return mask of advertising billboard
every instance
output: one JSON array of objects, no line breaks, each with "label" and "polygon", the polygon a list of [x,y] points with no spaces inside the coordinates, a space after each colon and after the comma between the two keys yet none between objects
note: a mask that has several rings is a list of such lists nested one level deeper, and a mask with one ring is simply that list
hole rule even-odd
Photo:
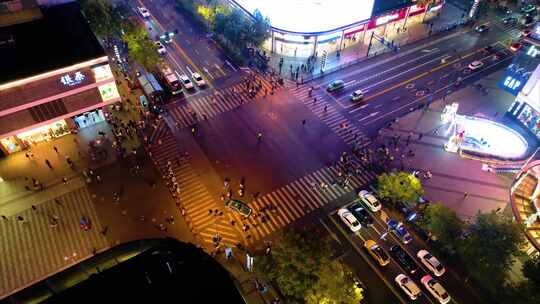
[{"label": "advertising billboard", "polygon": [[532,29],[530,34],[530,38],[534,39],[540,42],[540,22],[537,22],[533,28]]},{"label": "advertising billboard", "polygon": [[375,0],[274,0],[270,1],[266,0],[231,0],[250,13],[259,10],[263,16],[270,18],[271,27],[287,31],[303,33],[310,33],[327,31],[370,19],[371,17]]}]

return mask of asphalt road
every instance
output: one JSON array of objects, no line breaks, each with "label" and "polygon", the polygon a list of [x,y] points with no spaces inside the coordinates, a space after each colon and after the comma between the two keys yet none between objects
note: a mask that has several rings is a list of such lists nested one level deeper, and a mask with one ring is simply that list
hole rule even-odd
[{"label": "asphalt road", "polygon": [[[157,41],[159,36],[164,32],[172,32],[177,30],[177,34],[173,38],[172,43],[164,44],[168,54],[163,55],[165,59],[174,70],[179,74],[185,74],[189,76],[192,72],[197,72],[204,77],[211,88],[217,87],[228,84],[231,79],[236,79],[244,74],[239,72],[238,67],[231,63],[223,53],[219,50],[214,42],[196,25],[195,25],[177,10],[175,1],[157,0],[138,0],[129,2],[130,7],[147,29],[151,38]],[[149,18],[143,18],[136,9],[142,6],[146,7],[151,15]],[[199,90],[187,93],[187,97],[198,94]]]},{"label": "asphalt road", "polygon": [[[360,231],[352,233],[337,214],[337,210],[329,214],[330,219],[339,233],[343,234],[360,256],[368,260],[371,267],[386,285],[402,303],[407,303],[411,300],[402,292],[393,279],[399,274],[406,274],[414,281],[422,291],[424,295],[415,301],[418,303],[438,303],[419,281],[424,275],[429,274],[442,284],[452,298],[452,303],[476,303],[474,295],[470,294],[468,289],[463,287],[463,279],[446,266],[446,271],[441,277],[437,277],[430,272],[420,261],[416,255],[419,250],[425,249],[418,245],[419,243],[417,239],[412,233],[413,239],[410,243],[405,244],[392,233],[388,233],[386,221],[389,217],[383,207],[383,210],[375,213],[369,212],[374,221],[373,227],[363,227]],[[388,254],[390,246],[399,245],[415,261],[418,269],[414,274],[410,274],[397,263],[394,258],[390,255],[391,264],[382,267],[368,254],[362,244],[367,240],[375,240]],[[345,206],[349,206],[352,202],[345,204]]]},{"label": "asphalt road", "polygon": [[[330,104],[365,134],[373,135],[386,124],[428,102],[446,95],[506,66],[514,54],[500,42],[516,35],[516,27],[508,27],[494,21],[490,32],[479,34],[469,28],[426,42],[412,51],[400,53],[387,59],[377,58],[345,69],[309,83],[303,88],[314,87],[313,96],[321,102]],[[221,178],[230,177],[236,180],[247,176],[250,190],[254,188],[264,193],[323,165],[342,151],[344,146],[334,140],[325,127],[313,122],[318,118],[305,112],[305,107],[296,108],[295,99],[280,99],[276,97],[276,101],[260,105],[245,105],[241,111],[230,113],[217,120],[201,124],[201,135],[195,139],[204,155]],[[173,43],[167,45],[168,53],[165,58],[180,73],[198,72],[210,81],[212,91],[215,85],[239,78],[243,73],[229,62],[203,33],[178,13],[169,0],[137,0],[132,7],[144,5],[153,15],[145,22],[153,38],[160,32],[178,30]],[[374,228],[364,228],[358,233],[351,234],[332,211],[325,221],[342,241],[346,241],[350,250],[344,257],[368,288],[368,301],[381,302],[379,296],[384,295],[383,302],[408,303],[407,298],[394,282],[395,275],[405,272],[393,261],[386,267],[380,269],[362,247],[363,241],[367,239],[379,240],[387,228],[380,216],[376,215]],[[438,279],[457,303],[473,303],[475,298],[464,289],[462,280],[447,268],[447,273]],[[417,261],[416,252],[420,249],[414,242],[404,245],[390,233],[386,241],[379,241],[386,250],[393,244],[398,244],[414,258],[421,271],[411,276],[425,293],[417,303],[432,303],[436,302],[420,284],[419,279],[423,273],[430,273]],[[346,87],[339,92],[329,93],[325,91],[327,84],[336,79],[343,79]],[[349,95],[358,88],[365,92],[365,100],[352,104]],[[261,130],[265,133],[262,153],[253,135]],[[468,67],[472,61],[480,61],[485,65],[481,68],[472,72]],[[493,46],[493,53],[487,54],[481,50],[488,45]],[[462,85],[454,85],[458,77],[464,78]],[[305,128],[299,123],[303,119],[307,119],[308,124]],[[377,277],[382,280],[379,285],[372,280]],[[320,143],[322,137],[326,144]]]},{"label": "asphalt road", "polygon": [[[406,55],[399,55],[381,62],[369,63],[335,73],[307,84],[314,87],[313,97],[328,101],[343,113],[366,134],[373,135],[384,125],[430,101],[440,98],[502,68],[506,67],[514,54],[499,41],[507,38],[507,33],[493,29],[487,33],[479,34],[470,29],[450,38],[445,37],[424,47],[420,47]],[[345,82],[345,86],[342,90],[331,93],[326,92],[325,88],[331,82],[339,78]],[[366,96],[363,101],[351,102],[350,94],[356,90],[362,90]],[[485,65],[481,68],[473,71],[467,67],[474,61],[480,61]],[[483,48],[489,45],[493,46],[493,51],[489,53],[483,52]],[[454,85],[458,76],[463,79],[462,85]],[[492,57],[496,54],[498,59]]]}]

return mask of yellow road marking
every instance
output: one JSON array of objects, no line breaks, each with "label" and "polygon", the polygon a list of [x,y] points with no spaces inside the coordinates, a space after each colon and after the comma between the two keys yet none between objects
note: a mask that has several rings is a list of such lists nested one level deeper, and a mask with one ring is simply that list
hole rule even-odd
[{"label": "yellow road marking", "polygon": [[[172,43],[176,48],[180,54],[183,59],[195,70],[201,75],[206,75],[199,68],[189,57],[183,49],[179,46],[177,42],[173,40]],[[157,18],[152,15],[151,16],[162,32],[166,30],[165,29],[161,24]],[[208,80],[207,83],[209,87],[213,89],[214,87],[212,84],[210,80]],[[138,0],[139,4],[146,7],[142,1],[143,0]],[[178,64],[176,61],[174,63]]]},{"label": "yellow road marking", "polygon": [[482,50],[480,49],[475,51],[459,57],[459,58],[453,60],[440,65],[430,70],[403,81],[397,84],[376,93],[365,98],[364,101],[367,101],[374,98],[405,85],[425,76],[426,76],[443,68],[450,65],[455,63],[463,59],[472,56]]}]

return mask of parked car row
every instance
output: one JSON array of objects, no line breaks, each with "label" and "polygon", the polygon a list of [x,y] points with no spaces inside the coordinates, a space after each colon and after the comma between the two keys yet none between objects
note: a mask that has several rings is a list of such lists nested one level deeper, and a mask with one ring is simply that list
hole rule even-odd
[{"label": "parked car row", "polygon": [[[423,293],[418,286],[408,275],[417,273],[420,265],[398,244],[391,245],[388,252],[375,240],[368,239],[364,241],[363,245],[368,254],[382,267],[389,265],[392,258],[406,273],[399,273],[394,280],[403,292],[413,301]],[[357,194],[363,204],[356,202],[349,205],[338,210],[338,215],[342,221],[352,232],[357,233],[363,227],[368,227],[373,226],[374,220],[369,211],[375,213],[381,210],[381,204],[375,195],[366,190],[362,190]],[[422,276],[420,281],[431,295],[440,303],[445,304],[451,301],[451,297],[446,291],[440,282],[439,282],[431,276],[440,277],[445,273],[445,268],[439,260],[425,249],[422,249],[417,252],[416,257],[421,265],[425,266],[430,273]],[[411,243],[413,239],[403,223],[393,218],[388,218],[386,221],[387,233],[391,233],[405,245]]]}]

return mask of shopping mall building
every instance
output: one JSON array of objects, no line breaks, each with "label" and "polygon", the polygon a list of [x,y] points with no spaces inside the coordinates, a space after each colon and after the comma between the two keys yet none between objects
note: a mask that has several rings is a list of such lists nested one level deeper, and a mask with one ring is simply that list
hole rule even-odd
[{"label": "shopping mall building", "polygon": [[76,2],[41,8],[30,19],[25,12],[25,5],[32,1],[17,0],[0,3],[0,17],[20,15],[26,18],[13,18],[12,22],[0,26],[0,156],[23,150],[31,144],[65,135],[75,129],[82,128],[104,121],[103,107],[120,100],[115,81],[106,54],[84,19]]},{"label": "shopping mall building", "polygon": [[256,9],[271,20],[271,38],[262,46],[273,53],[293,57],[307,57],[322,54],[324,50],[329,53],[338,51],[355,44],[363,43],[368,44],[372,33],[382,36],[389,36],[413,24],[428,20],[439,15],[444,5],[444,0],[440,0],[428,7],[420,7],[415,5],[416,0],[329,0],[325,1],[309,0],[227,0],[235,7],[239,8],[251,16]]},{"label": "shopping mall building", "polygon": [[[526,45],[523,51],[519,52],[511,64],[505,71],[499,85],[503,89],[516,96],[515,100],[509,108],[506,115],[513,119],[524,131],[528,132],[540,142],[540,22],[533,27],[530,35],[525,39]],[[529,254],[540,251],[540,148],[537,148],[534,153],[522,166],[514,177],[514,182],[510,192],[512,210],[517,221],[524,226],[529,245],[525,248]]]}]

